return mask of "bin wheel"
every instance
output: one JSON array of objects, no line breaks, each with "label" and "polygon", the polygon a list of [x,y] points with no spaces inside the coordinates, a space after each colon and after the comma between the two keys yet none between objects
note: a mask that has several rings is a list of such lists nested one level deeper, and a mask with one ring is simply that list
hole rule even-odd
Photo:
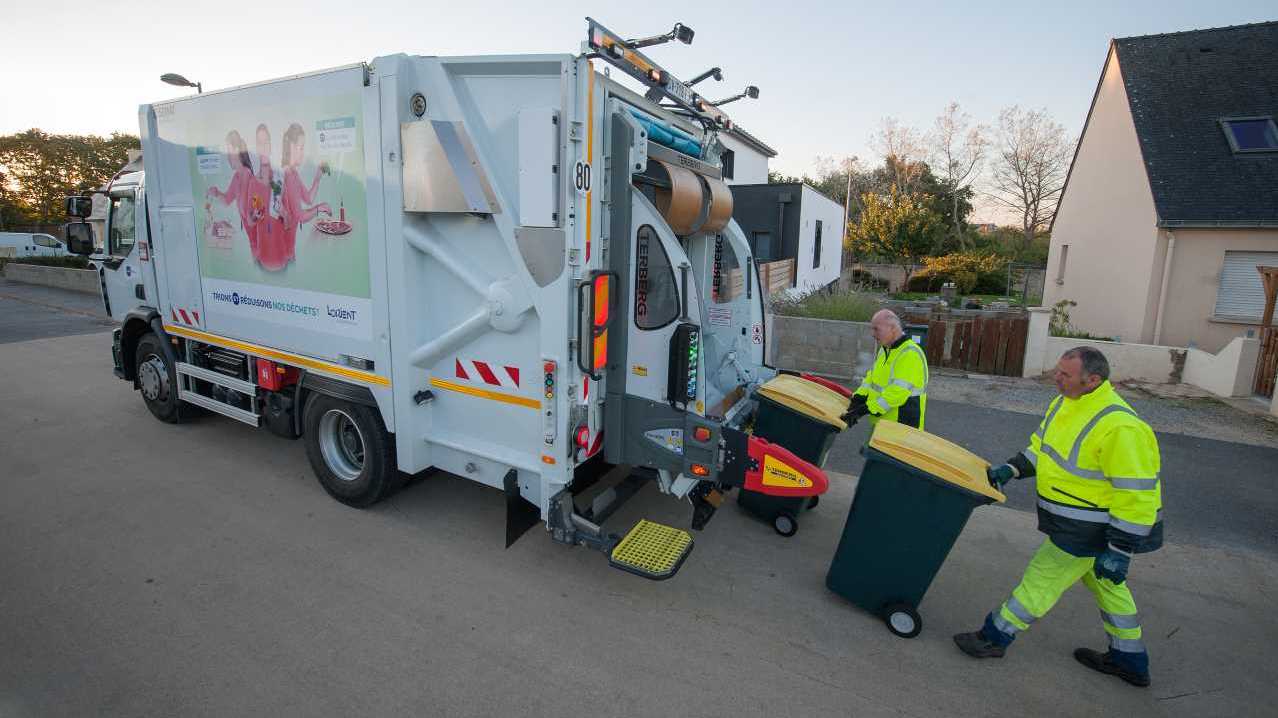
[{"label": "bin wheel", "polygon": [[793,536],[798,530],[798,522],[795,516],[787,511],[776,515],[773,519],[773,527],[776,532],[782,536],[787,537]]},{"label": "bin wheel", "polygon": [[808,510],[815,509],[819,505],[820,501],[820,496],[815,495],[812,496],[808,505]]},{"label": "bin wheel", "polygon": [[903,603],[897,603],[887,607],[884,612],[884,619],[888,628],[894,635],[904,638],[915,638],[922,630],[922,620],[918,613],[913,607]]}]

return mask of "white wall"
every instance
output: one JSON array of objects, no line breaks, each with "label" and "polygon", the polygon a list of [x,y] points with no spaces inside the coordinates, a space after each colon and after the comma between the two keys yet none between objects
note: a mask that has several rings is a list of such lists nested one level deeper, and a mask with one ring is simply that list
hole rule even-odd
[{"label": "white wall", "polygon": [[1053,371],[1062,353],[1077,346],[1086,345],[1099,349],[1110,363],[1111,381],[1137,380],[1160,383],[1184,383],[1199,387],[1219,396],[1251,396],[1255,368],[1259,352],[1259,340],[1237,336],[1219,352],[1215,354],[1197,349],[1129,343],[1102,342],[1048,335],[1049,311],[1036,307],[1031,312],[1023,375],[1029,377]]},{"label": "white wall", "polygon": [[[842,251],[842,229],[843,207],[805,185],[801,187],[799,236],[796,257],[796,286],[788,291],[795,296],[819,289],[837,280],[840,275]],[[813,268],[816,230],[816,221],[822,222],[822,233],[821,260],[818,267]]]},{"label": "white wall", "polygon": [[[1153,322],[1162,276],[1162,249],[1157,241],[1156,212],[1117,56],[1110,53],[1053,227],[1045,287],[1044,305],[1049,307],[1059,300],[1073,300],[1079,304],[1071,310],[1071,323],[1093,335],[1121,337],[1126,342],[1153,342]],[[1064,254],[1064,272],[1058,284]]]},{"label": "white wall", "polygon": [[719,135],[719,139],[725,147],[734,153],[734,172],[732,178],[725,180],[728,185],[741,184],[766,184],[768,180],[768,157],[752,147],[737,139],[725,133]]}]

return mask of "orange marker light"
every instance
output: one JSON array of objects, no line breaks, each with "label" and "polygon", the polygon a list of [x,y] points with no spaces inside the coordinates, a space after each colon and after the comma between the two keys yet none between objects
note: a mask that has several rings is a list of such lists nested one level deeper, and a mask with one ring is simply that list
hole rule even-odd
[{"label": "orange marker light", "polygon": [[611,280],[608,275],[597,276],[593,281],[594,311],[594,327],[605,327],[609,323],[610,293]]},{"label": "orange marker light", "polygon": [[710,472],[706,466],[699,464],[693,464],[691,468],[693,475],[701,477],[705,477],[709,476]]},{"label": "orange marker light", "polygon": [[603,369],[607,364],[607,330],[604,330],[601,334],[594,338],[594,356],[593,369]]}]

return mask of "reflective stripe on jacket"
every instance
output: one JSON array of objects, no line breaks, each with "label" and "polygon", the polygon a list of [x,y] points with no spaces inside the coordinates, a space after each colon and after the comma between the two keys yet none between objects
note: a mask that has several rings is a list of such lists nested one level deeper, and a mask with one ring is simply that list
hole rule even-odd
[{"label": "reflective stripe on jacket", "polygon": [[1075,400],[1057,396],[1023,454],[1035,467],[1038,496],[1039,529],[1050,536],[1055,544],[1075,555],[1097,555],[1109,545],[1127,553],[1153,551],[1162,545],[1160,454],[1154,434],[1107,381],[1091,392]]},{"label": "reflective stripe on jacket", "polygon": [[927,361],[924,351],[919,345],[907,336],[903,336],[889,348],[878,348],[874,365],[855,393],[866,397],[871,422],[881,419],[896,421],[923,430],[926,406],[926,387],[929,377]]}]

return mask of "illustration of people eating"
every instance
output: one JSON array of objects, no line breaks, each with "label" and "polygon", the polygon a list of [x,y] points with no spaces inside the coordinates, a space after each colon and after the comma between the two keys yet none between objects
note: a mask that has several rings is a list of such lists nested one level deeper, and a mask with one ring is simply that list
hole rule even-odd
[{"label": "illustration of people eating", "polygon": [[[206,224],[206,238],[210,245],[230,248],[232,228],[225,220],[211,222],[212,200],[219,200],[224,207],[235,203],[254,261],[263,269],[274,272],[284,270],[295,258],[299,228],[315,220],[316,231],[333,236],[347,234],[351,228],[345,217],[344,205],[341,219],[333,219],[331,205],[316,199],[322,177],[332,174],[329,163],[322,160],[308,186],[299,174],[306,157],[306,132],[298,122],[289,124],[282,138],[282,174],[277,174],[271,161],[272,141],[270,130],[265,123],[259,124],[255,132],[255,153],[250,153],[244,140],[235,129],[226,134],[226,158],[233,175],[225,190],[214,186],[207,189],[205,207],[210,217]],[[317,215],[324,215],[328,219],[316,220]]]},{"label": "illustration of people eating", "polygon": [[212,209],[209,200],[220,200],[224,206],[236,204],[242,227],[252,240],[256,219],[252,217],[251,184],[254,178],[250,157],[246,143],[237,131],[232,130],[226,134],[226,154],[228,165],[232,170],[232,179],[224,191],[215,186],[207,188],[205,208],[210,221],[206,221],[206,236],[211,244],[220,247],[229,248],[232,238],[233,229],[229,222],[223,220],[211,221]]}]

